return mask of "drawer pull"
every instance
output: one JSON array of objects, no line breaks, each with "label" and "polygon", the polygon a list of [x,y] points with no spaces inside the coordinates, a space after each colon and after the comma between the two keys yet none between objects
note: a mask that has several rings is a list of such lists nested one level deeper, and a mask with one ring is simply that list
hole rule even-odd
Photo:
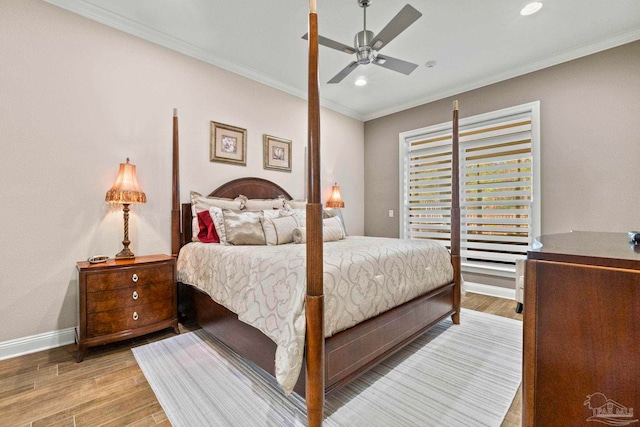
[{"label": "drawer pull", "polygon": [[132,295],[133,300],[137,300],[139,297],[139,293],[138,295],[137,291],[134,291]]},{"label": "drawer pull", "polygon": [[134,273],[132,277],[132,280],[134,283],[138,281],[139,280],[138,275]]},{"label": "drawer pull", "polygon": [[133,320],[136,320],[137,322],[139,315],[138,317],[138,313],[136,312],[134,312],[133,315]]}]

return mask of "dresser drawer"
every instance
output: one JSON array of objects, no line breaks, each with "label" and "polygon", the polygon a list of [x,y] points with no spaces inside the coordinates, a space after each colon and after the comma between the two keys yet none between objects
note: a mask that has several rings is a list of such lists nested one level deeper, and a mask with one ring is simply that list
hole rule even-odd
[{"label": "dresser drawer", "polygon": [[174,294],[175,283],[171,282],[166,282],[157,284],[132,286],[127,288],[123,288],[96,292],[87,293],[87,313],[101,312],[139,305],[144,305],[159,301],[172,299]]},{"label": "dresser drawer", "polygon": [[146,285],[156,283],[173,281],[173,273],[174,271],[172,263],[167,263],[155,265],[151,264],[147,265],[134,266],[115,269],[113,271],[93,272],[88,273],[86,277],[86,286],[87,292],[93,292],[130,287],[138,285]]},{"label": "dresser drawer", "polygon": [[114,310],[92,313],[87,314],[88,325],[87,326],[87,337],[93,337],[105,335],[138,328],[144,326],[171,319],[175,316],[175,307],[172,301],[168,301],[164,300],[142,305],[138,305]]}]

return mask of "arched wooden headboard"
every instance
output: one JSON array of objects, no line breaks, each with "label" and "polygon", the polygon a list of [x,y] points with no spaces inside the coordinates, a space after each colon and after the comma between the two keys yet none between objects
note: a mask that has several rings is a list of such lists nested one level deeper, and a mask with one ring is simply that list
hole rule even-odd
[{"label": "arched wooden headboard", "polygon": [[233,199],[241,195],[245,196],[252,199],[274,199],[282,197],[288,200],[292,199],[288,192],[278,185],[265,179],[254,177],[249,177],[245,178],[241,178],[225,183],[209,194],[210,197],[221,197]]}]

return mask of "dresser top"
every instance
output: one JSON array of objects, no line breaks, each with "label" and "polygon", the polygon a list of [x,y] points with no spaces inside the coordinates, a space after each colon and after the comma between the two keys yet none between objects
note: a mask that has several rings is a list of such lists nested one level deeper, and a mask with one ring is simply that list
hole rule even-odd
[{"label": "dresser top", "polygon": [[528,251],[527,258],[532,259],[614,267],[623,268],[640,269],[640,246],[630,243],[626,233],[587,232],[579,231],[574,232],[541,236],[536,239],[536,246],[542,245],[541,247]]},{"label": "dresser top", "polygon": [[150,263],[161,262],[166,262],[173,259],[173,257],[166,255],[148,255],[146,256],[136,256],[135,258],[131,259],[118,260],[114,258],[111,258],[105,262],[92,264],[87,261],[81,261],[77,263],[78,270],[88,270],[104,268],[109,268],[131,266]]}]

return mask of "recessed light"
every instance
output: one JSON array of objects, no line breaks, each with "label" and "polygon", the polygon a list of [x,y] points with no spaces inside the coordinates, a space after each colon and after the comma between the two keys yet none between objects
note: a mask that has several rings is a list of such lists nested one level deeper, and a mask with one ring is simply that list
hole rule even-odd
[{"label": "recessed light", "polygon": [[363,77],[360,77],[356,79],[355,84],[357,86],[363,86],[367,84],[367,80]]},{"label": "recessed light", "polygon": [[533,14],[537,12],[542,8],[543,4],[542,2],[532,2],[528,4],[521,10],[520,14],[524,16],[532,15]]}]

